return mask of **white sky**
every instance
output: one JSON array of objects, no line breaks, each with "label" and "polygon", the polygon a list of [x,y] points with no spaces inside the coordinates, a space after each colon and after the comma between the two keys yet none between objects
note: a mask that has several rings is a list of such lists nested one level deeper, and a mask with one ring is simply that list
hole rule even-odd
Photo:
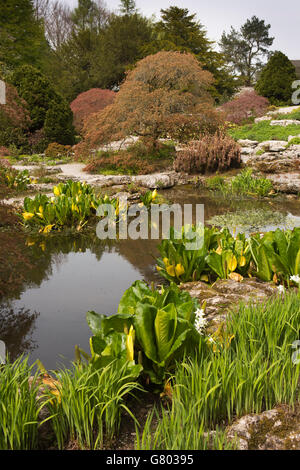
[{"label": "white sky", "polygon": [[[137,7],[141,13],[148,17],[154,14],[159,18],[161,8],[167,8],[172,5],[175,5],[182,8],[188,8],[191,13],[196,13],[199,21],[204,25],[207,30],[209,39],[217,41],[219,40],[223,31],[229,32],[231,24],[236,30],[249,18],[254,15],[265,20],[267,24],[271,24],[271,36],[275,37],[272,49],[281,51],[287,55],[290,59],[296,59],[300,60],[300,0],[265,0],[252,0],[249,2],[242,0],[213,0],[209,1],[193,0],[136,0]],[[120,0],[107,0],[106,4],[110,10],[117,10]],[[77,5],[77,0],[61,0],[73,7]]]}]

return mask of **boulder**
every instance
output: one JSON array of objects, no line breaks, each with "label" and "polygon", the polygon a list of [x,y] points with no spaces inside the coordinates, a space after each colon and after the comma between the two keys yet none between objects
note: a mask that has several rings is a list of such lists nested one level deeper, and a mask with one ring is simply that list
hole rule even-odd
[{"label": "boulder", "polygon": [[281,405],[271,410],[265,411],[259,414],[250,414],[238,419],[230,426],[226,430],[227,439],[237,441],[239,450],[300,450],[300,408],[297,404],[293,410],[286,405]]},{"label": "boulder", "polygon": [[255,141],[247,139],[240,139],[239,141],[238,139],[238,144],[243,148],[249,147],[252,148],[256,147],[259,143],[258,141]]},{"label": "boulder", "polygon": [[241,282],[230,280],[219,280],[211,287],[203,282],[192,282],[181,284],[180,288],[188,292],[193,297],[197,298],[201,304],[206,301],[206,312],[210,332],[215,331],[218,327],[226,318],[228,313],[233,309],[239,305],[241,301],[248,303],[262,301],[277,293],[276,287],[270,283],[263,282],[255,278],[245,279]]},{"label": "boulder", "polygon": [[300,122],[299,120],[295,120],[288,119],[284,120],[272,120],[270,123],[271,126],[280,126],[284,127],[292,125],[296,125],[300,126]]},{"label": "boulder", "polygon": [[290,194],[297,194],[297,196],[300,192],[300,174],[298,173],[285,173],[281,174],[274,174],[268,175],[268,178],[273,182],[273,186],[275,190],[285,193]]},{"label": "boulder", "polygon": [[255,123],[257,123],[265,121],[271,121],[272,119],[272,117],[270,116],[262,116],[264,117],[255,118]]},{"label": "boulder", "polygon": [[265,141],[261,143],[257,146],[256,151],[265,150],[263,151],[270,152],[278,152],[286,150],[287,142],[285,141],[272,140],[268,141]]},{"label": "boulder", "polygon": [[169,188],[173,187],[175,183],[174,178],[171,174],[167,173],[156,173],[158,174],[142,175],[130,177],[132,181],[140,186],[151,189],[160,189]]}]

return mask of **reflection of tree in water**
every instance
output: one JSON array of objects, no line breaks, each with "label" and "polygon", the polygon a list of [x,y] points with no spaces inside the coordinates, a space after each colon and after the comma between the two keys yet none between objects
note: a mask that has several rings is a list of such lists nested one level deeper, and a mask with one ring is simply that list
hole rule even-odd
[{"label": "reflection of tree in water", "polygon": [[72,253],[86,252],[88,249],[94,254],[99,262],[103,253],[106,249],[107,243],[99,240],[95,233],[72,235],[74,234],[55,234],[47,236],[35,235],[31,235],[24,238],[23,234],[17,239],[19,256],[16,256],[16,233],[6,233],[5,243],[0,249],[0,255],[3,254],[3,276],[0,268],[0,289],[0,297],[11,298],[19,298],[25,287],[40,286],[43,281],[49,279],[53,271],[53,266],[58,266],[65,261],[67,254]]},{"label": "reflection of tree in water", "polygon": [[20,354],[28,353],[37,347],[32,339],[32,335],[35,328],[35,322],[39,314],[35,312],[33,313],[29,310],[22,308],[15,311],[9,303],[0,306],[0,339],[5,342],[11,360],[15,360]]}]

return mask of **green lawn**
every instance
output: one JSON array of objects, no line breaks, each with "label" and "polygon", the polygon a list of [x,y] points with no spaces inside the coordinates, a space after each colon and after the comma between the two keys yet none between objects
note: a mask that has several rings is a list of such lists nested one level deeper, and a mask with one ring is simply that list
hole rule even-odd
[{"label": "green lawn", "polygon": [[283,140],[288,141],[288,137],[292,135],[297,136],[300,132],[300,121],[298,125],[291,125],[286,127],[278,126],[271,126],[269,121],[264,121],[254,124],[246,125],[233,128],[228,130],[228,132],[235,140],[244,139],[255,140],[261,142],[271,140]]}]

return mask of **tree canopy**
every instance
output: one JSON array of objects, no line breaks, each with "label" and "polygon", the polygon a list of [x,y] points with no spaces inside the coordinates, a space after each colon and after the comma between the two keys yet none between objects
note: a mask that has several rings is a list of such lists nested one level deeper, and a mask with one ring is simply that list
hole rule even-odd
[{"label": "tree canopy", "polygon": [[182,140],[198,135],[205,130],[215,130],[218,119],[213,107],[213,101],[208,90],[213,82],[213,78],[210,72],[203,70],[194,56],[189,53],[171,52],[163,51],[140,60],[134,69],[128,72],[125,82],[122,84],[113,104],[107,107],[102,111],[87,119],[84,133],[85,141],[78,146],[78,152],[85,151],[96,147],[100,144],[123,138],[129,135],[134,135],[152,140],[154,146],[159,138],[167,135]]},{"label": "tree canopy", "polygon": [[235,72],[239,74],[247,86],[251,86],[255,82],[258,72],[262,69],[264,59],[269,56],[269,48],[273,45],[274,38],[269,36],[271,25],[266,24],[264,20],[260,20],[257,16],[252,16],[252,18],[247,20],[241,27],[239,31],[231,27],[231,31],[227,35],[224,31],[220,42],[220,46],[226,59],[232,66]]},{"label": "tree canopy", "polygon": [[293,89],[292,88],[292,83],[297,80],[297,77],[295,67],[291,62],[286,55],[279,51],[275,51],[272,55],[267,64],[263,69],[256,85],[256,89],[259,94],[265,96],[274,105],[287,105],[292,104],[291,101]]}]

